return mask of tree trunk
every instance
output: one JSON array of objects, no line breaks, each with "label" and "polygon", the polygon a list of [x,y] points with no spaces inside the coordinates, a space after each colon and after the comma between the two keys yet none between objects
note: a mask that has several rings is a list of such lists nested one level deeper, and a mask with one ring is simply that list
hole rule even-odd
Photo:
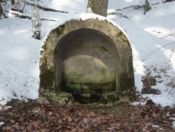
[{"label": "tree trunk", "polygon": [[0,1],[0,18],[3,14],[3,11],[1,3],[1,0]]},{"label": "tree trunk", "polygon": [[103,16],[107,16],[108,1],[109,0],[88,0],[88,9],[89,7],[92,11],[92,12]]},{"label": "tree trunk", "polygon": [[145,0],[144,11],[144,16],[146,13],[147,12],[151,9],[150,4],[148,0]]}]

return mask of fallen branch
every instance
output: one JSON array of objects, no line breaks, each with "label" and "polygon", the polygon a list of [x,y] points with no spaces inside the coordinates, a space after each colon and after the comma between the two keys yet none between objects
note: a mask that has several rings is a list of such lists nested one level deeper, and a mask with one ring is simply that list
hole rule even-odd
[{"label": "fallen branch", "polygon": [[[58,10],[46,7],[39,5],[35,5],[40,9],[41,9],[45,11],[49,11],[63,13],[69,13],[66,11]],[[34,5],[36,4],[32,3],[26,1],[25,3],[31,6],[36,6]]]},{"label": "fallen branch", "polygon": [[[126,10],[131,8],[135,9],[139,9],[143,8],[144,9],[145,8],[145,4],[141,5],[133,5],[122,8],[118,9],[114,9],[116,10],[108,14],[109,15],[120,14],[118,11]],[[150,4],[150,6],[153,5],[157,5],[161,3],[159,2],[155,3]],[[125,16],[123,17],[127,18],[129,17]]]},{"label": "fallen branch", "polygon": [[[10,13],[15,16],[20,18],[27,19],[32,19],[32,17],[28,15],[20,13],[20,12],[11,11]],[[45,18],[41,18],[41,20],[50,21],[56,21],[56,20]]]},{"label": "fallen branch", "polygon": [[171,2],[175,1],[175,0],[165,0],[163,3]]},{"label": "fallen branch", "polygon": [[[120,9],[116,9],[115,11],[119,11],[129,9],[131,8],[136,9],[140,9],[145,7],[145,4],[141,5],[133,5],[125,7]],[[151,5],[157,5],[161,3],[159,2],[150,4]]]}]

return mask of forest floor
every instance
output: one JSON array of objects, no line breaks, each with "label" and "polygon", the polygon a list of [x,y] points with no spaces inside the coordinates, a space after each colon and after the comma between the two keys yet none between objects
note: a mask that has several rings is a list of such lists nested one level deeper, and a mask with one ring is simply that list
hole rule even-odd
[{"label": "forest floor", "polygon": [[38,131],[42,132],[49,131],[70,131],[74,132],[95,131],[99,132],[104,131],[109,131],[132,132],[161,132],[159,131],[171,132],[175,131],[175,128],[173,128],[173,122],[175,122],[175,108],[165,107],[160,107],[156,105],[150,100],[148,100],[145,106],[131,106],[127,104],[122,104],[125,110],[120,110],[117,112],[110,112],[113,114],[109,114],[109,108],[106,109],[102,108],[92,109],[85,105],[76,105],[76,106],[52,104],[42,104],[35,101],[23,102],[14,100],[2,107],[0,111],[0,131],[29,131],[27,132]]}]

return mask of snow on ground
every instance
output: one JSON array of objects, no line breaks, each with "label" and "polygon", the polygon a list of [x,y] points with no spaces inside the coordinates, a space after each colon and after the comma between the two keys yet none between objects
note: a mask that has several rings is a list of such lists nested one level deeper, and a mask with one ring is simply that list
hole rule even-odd
[{"label": "snow on ground", "polygon": [[[160,95],[144,95],[144,97],[149,97],[153,99],[153,101],[164,106],[169,105],[171,106],[175,104],[175,86],[171,86],[175,83],[175,55],[175,26],[173,22],[173,17],[175,14],[175,3],[160,4],[153,6],[151,11],[147,12],[147,14],[143,16],[143,9],[139,9],[135,10],[129,7],[127,10],[118,11],[129,18],[121,17],[119,14],[118,17],[111,15],[107,17],[110,19],[119,22],[126,31],[130,39],[132,45],[134,61],[135,77],[136,86],[138,91],[141,91],[142,86],[141,77],[145,74],[144,69],[147,68],[151,69],[153,75],[157,75],[161,74],[162,80],[164,82],[156,84],[155,88],[161,90],[162,94]],[[166,73],[160,73],[161,70],[165,70]],[[155,66],[157,68],[155,72],[154,70]]]},{"label": "snow on ground", "polygon": [[173,127],[175,130],[175,121],[173,121]]},{"label": "snow on ground", "polygon": [[40,44],[39,46],[40,42],[31,38],[30,23],[30,21],[23,20],[16,18],[12,18],[10,19],[6,19],[0,20],[0,50],[1,48],[0,57],[0,99],[2,104],[8,101],[12,98],[30,98],[34,99],[38,97],[38,92],[37,94],[38,86],[38,66],[39,58],[38,60]]},{"label": "snow on ground", "polygon": [[[150,69],[152,75],[161,76],[158,84],[153,87],[161,91],[161,95],[144,95],[142,96],[151,98],[155,102],[164,106],[168,105],[173,107],[175,104],[175,23],[174,25],[175,17],[175,2],[153,5],[151,10],[144,15],[143,14],[143,8],[139,9],[129,8],[116,11],[114,10],[134,5],[142,5],[143,0],[125,0],[119,1],[113,0],[109,0],[109,8],[108,12],[110,13],[115,11],[117,14],[108,15],[108,19],[109,19],[121,25],[129,37],[133,53],[133,57],[136,88],[140,93],[143,86],[142,85],[142,76],[144,76],[146,69]],[[4,104],[13,98],[24,99],[30,98],[35,100],[38,96],[39,78],[39,57],[42,40],[36,40],[31,37],[31,21],[27,19],[21,19],[13,17],[0,20],[0,50],[1,48],[0,57],[0,104]],[[74,15],[86,11],[87,0],[84,1],[78,0],[73,1],[69,0],[60,1],[54,0],[41,0],[41,4],[44,6],[48,6],[55,9],[68,11],[68,14],[40,11],[42,17],[57,20],[58,23],[67,20]],[[42,39],[48,32],[56,22],[51,21],[42,21]],[[31,7],[27,5],[25,11],[26,14],[30,14]],[[149,0],[153,3],[162,2],[162,0]]]}]

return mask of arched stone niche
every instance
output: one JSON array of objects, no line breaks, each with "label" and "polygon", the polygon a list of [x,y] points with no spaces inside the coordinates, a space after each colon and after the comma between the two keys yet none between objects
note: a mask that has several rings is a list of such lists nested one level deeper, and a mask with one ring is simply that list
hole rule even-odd
[{"label": "arched stone niche", "polygon": [[44,43],[42,53],[41,51],[40,66],[40,95],[49,97],[51,93],[56,93],[56,96],[63,92],[70,93],[76,101],[83,103],[88,103],[92,102],[101,101],[105,103],[110,102],[114,102],[119,101],[124,99],[129,100],[133,99],[135,94],[134,83],[133,67],[132,60],[132,52],[129,41],[122,31],[111,23],[106,20],[91,19],[93,18],[85,20],[72,20],[68,21],[51,31]]}]

